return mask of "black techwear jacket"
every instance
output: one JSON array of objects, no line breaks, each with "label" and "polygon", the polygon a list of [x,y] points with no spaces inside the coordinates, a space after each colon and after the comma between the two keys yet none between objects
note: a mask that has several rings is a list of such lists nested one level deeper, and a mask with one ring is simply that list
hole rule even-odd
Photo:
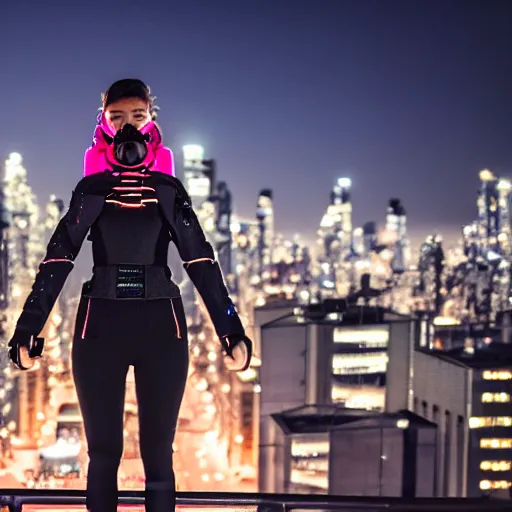
[{"label": "black techwear jacket", "polygon": [[108,172],[92,175],[81,180],[72,194],[69,208],[54,231],[47,248],[46,256],[40,266],[31,292],[26,301],[16,329],[37,336],[42,330],[87,235],[92,242],[94,265],[93,279],[84,287],[83,294],[90,297],[120,298],[112,294],[117,281],[112,269],[132,265],[146,268],[146,289],[143,296],[134,298],[152,299],[179,296],[179,288],[172,282],[167,263],[168,242],[174,242],[184,263],[184,267],[204,302],[219,338],[232,335],[244,335],[244,329],[229,295],[212,247],[207,241],[191,205],[190,198],[179,180],[171,176],[152,171],[148,173],[127,173],[115,174]]}]

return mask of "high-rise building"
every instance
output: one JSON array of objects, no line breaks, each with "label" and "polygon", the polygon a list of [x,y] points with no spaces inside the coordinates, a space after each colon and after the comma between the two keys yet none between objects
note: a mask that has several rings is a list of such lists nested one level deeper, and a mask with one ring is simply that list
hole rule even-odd
[{"label": "high-rise building", "polygon": [[413,390],[414,396],[413,411],[439,426],[439,439],[437,457],[437,476],[436,495],[450,497],[460,496],[477,497],[488,491],[509,489],[512,485],[512,417],[509,413],[512,389],[512,350],[509,344],[492,343],[484,348],[477,349],[461,347],[447,352],[441,351],[416,350],[414,354]]},{"label": "high-rise building", "polygon": [[413,319],[379,308],[359,306],[346,309],[345,300],[339,299],[299,308],[280,308],[272,312],[270,305],[265,307],[261,314],[272,319],[261,326],[260,337],[262,359],[260,374],[260,448],[259,479],[261,492],[279,492],[284,491],[279,468],[275,468],[278,458],[276,443],[280,435],[272,416],[307,405],[318,407],[337,405],[341,410],[336,414],[343,415],[343,409],[352,416],[363,417],[370,412],[377,414],[387,411],[396,412],[397,397],[389,395],[388,386],[389,382],[400,381],[405,397],[410,386],[410,376],[407,370],[407,362],[399,355],[408,351],[404,349],[412,344],[415,332]]},{"label": "high-rise building", "polygon": [[256,216],[258,223],[259,230],[258,251],[258,270],[261,286],[265,282],[269,281],[270,276],[275,233],[274,232],[274,217],[273,194],[271,189],[265,189],[260,191],[257,202],[256,212]]},{"label": "high-rise building", "polygon": [[489,169],[485,169],[479,172],[479,177],[481,182],[477,204],[478,208],[478,215],[479,235],[480,239],[483,243],[483,251],[490,250],[496,251],[498,248],[498,236],[500,232],[501,222],[499,207],[499,202],[498,179]]},{"label": "high-rise building", "polygon": [[330,196],[330,204],[322,218],[317,232],[318,258],[318,265],[316,282],[321,296],[326,297],[344,296],[349,292],[352,282],[352,277],[350,273],[351,266],[346,262],[352,258],[354,251],[353,243],[352,220],[351,178],[339,178],[332,190]]},{"label": "high-rise building", "polygon": [[211,199],[215,206],[215,243],[219,264],[225,276],[230,276],[233,272],[233,253],[232,218],[232,199],[231,192],[228,187],[226,182],[221,181],[217,183],[215,194]]},{"label": "high-rise building", "polygon": [[386,231],[390,239],[389,243],[393,250],[393,257],[391,263],[391,267],[394,273],[401,273],[405,271],[409,262],[409,251],[406,226],[406,211],[399,199],[390,199],[386,217]]},{"label": "high-rise building", "polygon": [[[38,267],[43,255],[44,247],[38,208],[35,195],[30,187],[22,156],[17,153],[11,153],[6,161],[2,185],[3,189],[4,209],[8,225],[7,234],[8,270],[9,283],[7,325],[5,330],[8,338],[12,335],[18,315],[31,289]],[[35,442],[39,435],[42,411],[38,410],[44,395],[46,379],[36,372],[21,372],[16,375],[17,399],[17,433],[22,442],[27,443]],[[9,406],[8,402],[4,407],[4,414]],[[10,374],[12,369],[8,367],[5,371]]]},{"label": "high-rise building", "polygon": [[352,249],[352,214],[351,181],[349,178],[339,178],[332,190],[330,196],[330,203],[321,221],[318,234],[322,243],[323,252],[326,258],[336,261]]},{"label": "high-rise building", "polygon": [[510,180],[497,177],[491,170],[485,169],[479,172],[480,185],[477,200],[477,218],[463,227],[461,244],[446,251],[442,274],[436,284],[436,298],[431,297],[431,302],[435,302],[436,313],[446,324],[448,317],[455,323],[482,323],[488,326],[496,323],[500,312],[508,310],[512,296],[511,249],[511,216],[512,186]]},{"label": "high-rise building", "polygon": [[183,167],[184,175],[184,185],[192,201],[194,209],[200,208],[203,202],[207,200],[213,195],[215,188],[216,172],[214,160],[205,160],[204,155],[204,149],[201,145],[190,144],[183,146],[183,151],[184,163]]}]

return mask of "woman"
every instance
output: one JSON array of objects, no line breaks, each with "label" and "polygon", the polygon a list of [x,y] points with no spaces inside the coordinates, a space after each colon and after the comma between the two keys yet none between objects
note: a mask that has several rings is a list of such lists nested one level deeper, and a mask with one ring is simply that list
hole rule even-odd
[{"label": "woman", "polygon": [[154,121],[154,104],[148,87],[139,80],[127,79],[114,83],[103,96],[103,108],[98,120],[93,147],[86,151],[84,177],[73,192],[69,208],[54,232],[9,346],[10,359],[21,369],[29,369],[42,353],[43,339],[37,338],[63,286],[86,236],[92,241],[94,264],[92,279],[84,284],[76,320],[72,354],[73,374],[84,422],[90,460],[87,487],[87,508],[93,512],[113,512],[117,510],[117,473],[123,449],[123,413],[126,374],[130,365],[134,366],[139,414],[141,454],[146,476],[146,511],[153,512],[174,510],[175,484],[172,462],[172,444],[188,370],[187,324],[178,286],[172,282],[167,262],[167,248],[171,240],[176,244],[190,278],[201,295],[226,354],[225,360],[230,369],[240,371],[249,367],[252,348],[228,293],[211,245],[207,242],[183,185],[173,176],[172,153],[162,145],[160,131]]}]

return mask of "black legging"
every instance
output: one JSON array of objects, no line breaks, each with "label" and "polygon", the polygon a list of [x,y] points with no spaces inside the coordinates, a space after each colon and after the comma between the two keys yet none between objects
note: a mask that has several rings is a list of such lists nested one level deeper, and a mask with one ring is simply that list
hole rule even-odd
[{"label": "black legging", "polygon": [[78,309],[72,353],[73,373],[84,424],[90,460],[87,483],[87,508],[93,512],[116,512],[118,500],[117,491],[117,473],[123,450],[123,419],[126,376],[130,365],[134,366],[139,417],[141,455],[146,477],[145,507],[148,512],[173,511],[175,503],[175,482],[172,461],[172,445],[188,371],[188,348],[185,316],[181,299],[163,300],[111,300],[82,298]]}]

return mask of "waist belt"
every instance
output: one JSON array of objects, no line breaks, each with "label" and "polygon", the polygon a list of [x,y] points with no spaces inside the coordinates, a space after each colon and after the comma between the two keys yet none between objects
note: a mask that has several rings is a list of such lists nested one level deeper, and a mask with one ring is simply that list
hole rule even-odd
[{"label": "waist belt", "polygon": [[145,273],[146,267],[142,266],[124,266],[121,265],[117,266],[116,289],[116,298],[146,298],[146,280]]},{"label": "waist belt", "polygon": [[85,283],[82,290],[82,295],[91,298],[97,298],[123,300],[130,299],[151,299],[176,298],[180,296],[180,289],[171,279],[171,271],[167,266],[157,265],[109,265],[105,266],[94,266],[92,279]]}]

